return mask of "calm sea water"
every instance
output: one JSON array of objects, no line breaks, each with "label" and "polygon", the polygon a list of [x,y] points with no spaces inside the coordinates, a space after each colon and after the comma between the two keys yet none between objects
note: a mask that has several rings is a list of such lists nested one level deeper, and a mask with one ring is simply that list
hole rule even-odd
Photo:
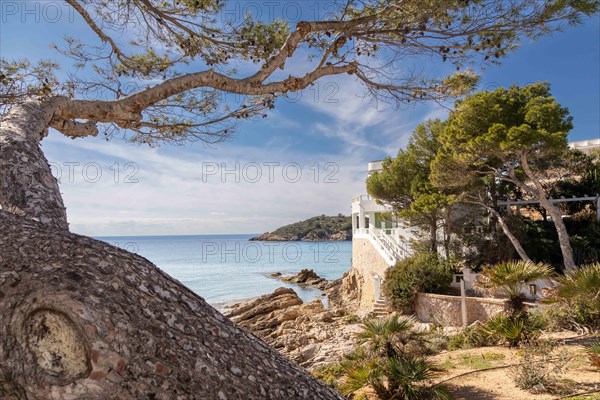
[{"label": "calm sea water", "polygon": [[351,248],[351,241],[321,242],[264,242],[248,241],[253,235],[199,235],[187,236],[99,237],[99,239],[147,258],[164,271],[204,298],[212,305],[221,308],[224,304],[270,293],[278,287],[292,287],[304,301],[309,301],[321,296],[321,292],[311,288],[302,288],[267,277],[272,273],[294,274],[305,268],[312,269],[321,276],[329,280],[340,278],[350,268]]}]

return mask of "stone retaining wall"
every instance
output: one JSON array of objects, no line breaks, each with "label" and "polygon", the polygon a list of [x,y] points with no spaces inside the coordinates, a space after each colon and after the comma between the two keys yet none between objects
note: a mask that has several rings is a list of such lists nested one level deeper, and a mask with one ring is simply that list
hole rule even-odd
[{"label": "stone retaining wall", "polygon": [[[418,319],[423,322],[432,322],[440,325],[449,326],[462,326],[461,305],[461,296],[442,295],[425,293],[418,293],[416,303],[415,309]],[[507,309],[507,300],[503,299],[498,299],[471,297],[466,297],[467,315],[467,321],[469,325],[478,320],[485,321]]]},{"label": "stone retaining wall", "polygon": [[365,315],[372,311],[374,302],[374,279],[375,273],[383,279],[385,277],[385,273],[389,266],[377,250],[368,239],[362,239],[354,238],[352,245],[352,267],[350,272],[350,276],[354,276],[357,285],[358,301],[358,310],[355,311],[359,315]]}]

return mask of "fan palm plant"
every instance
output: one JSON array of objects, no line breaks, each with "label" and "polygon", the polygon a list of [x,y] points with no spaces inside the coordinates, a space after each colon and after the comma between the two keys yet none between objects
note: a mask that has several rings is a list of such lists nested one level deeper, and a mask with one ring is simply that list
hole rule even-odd
[{"label": "fan palm plant", "polygon": [[542,263],[536,263],[520,260],[511,260],[513,261],[502,262],[492,267],[485,268],[482,273],[485,279],[485,285],[494,289],[499,289],[507,293],[509,297],[512,315],[515,316],[523,311],[525,298],[521,293],[522,289],[530,282],[540,279],[546,278],[552,275],[553,271],[551,267]]},{"label": "fan palm plant", "polygon": [[564,273],[566,274],[558,279],[560,285],[558,289],[558,294],[561,298],[568,299],[574,299],[580,297],[586,297],[591,300],[600,299],[600,263],[593,264],[587,265],[574,270],[569,270]]},{"label": "fan palm plant", "polygon": [[371,386],[380,400],[388,400],[448,399],[448,394],[442,386],[432,386],[427,384],[433,377],[438,368],[425,358],[409,354],[400,354],[393,357],[379,357],[352,363],[348,367],[346,379],[340,388],[343,395],[348,396],[367,386]]},{"label": "fan palm plant", "polygon": [[482,329],[491,337],[496,337],[507,342],[509,346],[514,347],[518,346],[521,341],[525,338],[526,332],[526,326],[524,318],[510,318],[502,314],[499,314],[488,322]]},{"label": "fan palm plant", "polygon": [[351,395],[369,385],[381,400],[408,400],[428,398],[435,399],[446,399],[446,393],[442,387],[427,385],[437,368],[426,358],[413,353],[420,350],[424,342],[422,334],[414,331],[415,319],[396,315],[386,319],[368,320],[363,322],[362,331],[358,334],[359,346],[351,353],[347,355],[341,364],[346,372],[346,380],[339,386],[343,395]]},{"label": "fan palm plant", "polygon": [[395,315],[386,319],[373,319],[363,322],[362,327],[363,330],[358,334],[358,342],[365,345],[375,355],[385,355],[388,357],[392,357],[403,351],[406,346],[412,343],[421,348],[423,341],[423,334],[414,331],[415,319],[411,317],[402,317]]},{"label": "fan palm plant", "polygon": [[445,390],[439,386],[432,386],[423,384],[434,377],[434,373],[438,370],[432,363],[421,357],[408,354],[404,354],[400,356],[388,358],[382,367],[385,381],[381,379],[373,380],[372,385],[375,391],[380,399],[399,399],[406,400],[429,399],[447,399],[448,396]]},{"label": "fan palm plant", "polygon": [[559,286],[557,290],[557,296],[558,300],[566,303],[568,314],[571,320],[578,326],[587,327],[586,329],[598,330],[600,327],[600,263],[596,263],[581,267],[575,270],[568,270],[565,275],[558,278]]},{"label": "fan palm plant", "polygon": [[600,370],[600,340],[597,340],[588,346],[586,350],[589,356],[590,362],[592,366]]}]

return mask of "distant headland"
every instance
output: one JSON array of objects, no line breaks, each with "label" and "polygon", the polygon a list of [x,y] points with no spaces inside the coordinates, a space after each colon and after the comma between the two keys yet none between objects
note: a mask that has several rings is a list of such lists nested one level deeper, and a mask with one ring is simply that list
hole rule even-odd
[{"label": "distant headland", "polygon": [[306,220],[284,226],[272,232],[266,232],[256,237],[251,238],[250,240],[261,241],[340,241],[352,239],[352,224],[351,217],[340,214],[336,216],[327,216],[323,215],[310,218]]}]

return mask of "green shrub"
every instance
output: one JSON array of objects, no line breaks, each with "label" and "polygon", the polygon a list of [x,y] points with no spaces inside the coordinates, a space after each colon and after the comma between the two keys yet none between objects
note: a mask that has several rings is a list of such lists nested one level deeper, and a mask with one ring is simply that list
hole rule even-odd
[{"label": "green shrub", "polygon": [[549,329],[555,331],[564,330],[585,331],[583,332],[596,331],[600,328],[600,305],[594,303],[583,299],[578,299],[568,303],[562,302],[555,304],[548,311],[549,325]]},{"label": "green shrub", "polygon": [[521,347],[521,356],[524,361],[510,370],[510,375],[517,386],[522,389],[535,393],[541,393],[545,392],[554,393],[558,392],[560,389],[559,377],[569,360],[568,354],[564,350],[557,353],[555,351],[555,343],[551,341],[534,339],[534,340],[524,342]]},{"label": "green shrub", "polygon": [[349,314],[351,315],[346,315],[343,320],[344,322],[345,323],[349,325],[359,323],[361,319],[358,315],[354,314]]},{"label": "green shrub", "polygon": [[448,349],[451,350],[466,349],[478,347],[493,346],[498,344],[498,339],[494,336],[491,335],[485,330],[483,325],[473,325],[466,328],[461,332],[450,338],[448,345]]},{"label": "green shrub", "polygon": [[550,328],[552,323],[551,319],[552,317],[548,308],[542,306],[542,307],[531,308],[527,311],[528,319],[528,324],[531,329],[542,330]]},{"label": "green shrub", "polygon": [[436,293],[444,293],[449,287],[452,281],[452,270],[449,264],[443,262],[436,254],[428,253],[423,253],[401,260],[393,267],[387,270],[383,286],[384,293],[395,309],[406,312],[411,312],[414,308],[414,303],[417,292]]},{"label": "green shrub", "polygon": [[424,336],[425,341],[424,346],[427,354],[437,354],[444,350],[447,350],[448,348],[450,338],[444,332],[442,328],[435,328]]},{"label": "green shrub", "polygon": [[345,372],[345,370],[341,363],[331,363],[333,364],[322,365],[313,369],[311,372],[312,375],[326,383],[329,386],[333,388],[337,388],[337,380],[343,376]]},{"label": "green shrub", "polygon": [[520,315],[516,317],[502,313],[497,315],[484,324],[472,325],[450,339],[448,346],[449,350],[467,349],[478,347],[493,346],[505,343],[512,347],[517,346],[524,341],[537,338],[542,330],[547,326],[547,319],[543,314],[535,310],[535,311]]}]

